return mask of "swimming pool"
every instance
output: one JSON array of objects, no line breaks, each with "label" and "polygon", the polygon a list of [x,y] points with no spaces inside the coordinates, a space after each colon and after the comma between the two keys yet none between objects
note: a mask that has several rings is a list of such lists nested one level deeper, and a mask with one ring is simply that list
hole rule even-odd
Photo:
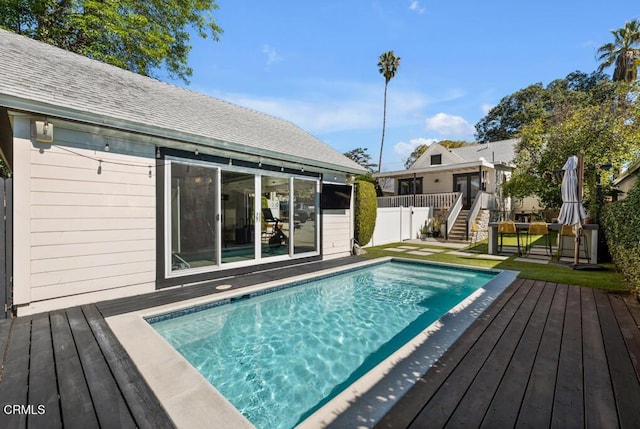
[{"label": "swimming pool", "polygon": [[281,286],[272,289],[153,317],[148,320],[156,330],[257,427],[293,427],[367,373],[496,276],[497,271],[482,271],[403,261],[389,261],[334,275]]}]

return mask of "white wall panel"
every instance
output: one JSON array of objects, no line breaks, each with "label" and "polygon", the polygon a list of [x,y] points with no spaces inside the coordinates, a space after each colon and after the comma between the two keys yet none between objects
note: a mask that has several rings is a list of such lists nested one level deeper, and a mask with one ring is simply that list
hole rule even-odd
[{"label": "white wall panel", "polygon": [[323,257],[328,258],[348,255],[351,251],[351,238],[353,237],[352,226],[352,210],[323,210],[323,234],[322,245]]},{"label": "white wall panel", "polygon": [[109,290],[113,291],[113,297],[120,296],[123,288],[152,291],[155,287],[156,251],[156,239],[155,148],[130,141],[109,141],[110,151],[104,152],[105,139],[98,135],[56,128],[55,141],[51,146],[36,145],[27,140],[29,165],[29,205],[28,216],[22,220],[29,227],[28,261],[20,262],[29,269],[28,285],[20,284],[20,288],[28,289],[28,293],[16,293],[16,304],[36,308],[44,300],[79,303],[88,302],[96,296],[109,297]]}]

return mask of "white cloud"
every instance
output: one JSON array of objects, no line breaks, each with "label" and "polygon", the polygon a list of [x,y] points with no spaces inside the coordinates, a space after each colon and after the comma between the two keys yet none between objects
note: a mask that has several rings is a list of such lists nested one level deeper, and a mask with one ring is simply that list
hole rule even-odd
[{"label": "white cloud", "polygon": [[451,115],[441,112],[425,120],[427,130],[431,130],[443,135],[450,137],[455,136],[464,136],[473,135],[476,129],[463,118],[459,116]]},{"label": "white cloud", "polygon": [[404,142],[399,142],[393,146],[394,152],[404,157],[406,157],[412,153],[418,146],[427,144],[425,145],[429,146],[438,141],[437,139],[415,138],[409,141],[408,143]]},{"label": "white cloud", "polygon": [[426,8],[423,6],[422,6],[420,2],[416,0],[414,0],[410,2],[410,4],[409,9],[420,14],[424,14],[426,12]]},{"label": "white cloud", "polygon": [[[214,93],[213,96],[290,121],[313,134],[318,134],[350,130],[377,129],[382,127],[382,119],[383,99],[381,85],[371,85],[354,82],[343,82],[333,81],[329,82],[316,81],[303,83],[304,88],[312,87],[314,91],[303,90],[300,97],[260,97],[244,94]],[[428,103],[425,97],[418,93],[396,89],[388,95],[387,114],[387,127],[394,127],[420,124],[424,117],[421,111]]]},{"label": "white cloud", "polygon": [[482,103],[481,109],[484,115],[486,116],[493,107],[496,105],[485,103],[483,105]]},{"label": "white cloud", "polygon": [[262,51],[266,56],[267,60],[266,65],[268,67],[279,62],[283,60],[283,57],[278,54],[275,48],[267,44],[264,44],[263,47]]}]

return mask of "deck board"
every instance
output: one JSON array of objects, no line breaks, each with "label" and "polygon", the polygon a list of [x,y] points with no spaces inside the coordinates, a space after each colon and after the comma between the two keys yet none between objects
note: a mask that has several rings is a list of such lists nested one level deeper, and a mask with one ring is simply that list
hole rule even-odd
[{"label": "deck board", "polygon": [[534,363],[536,354],[542,340],[542,336],[555,291],[555,285],[551,284],[543,285],[542,292],[525,330],[492,400],[481,426],[487,428],[499,428],[515,426],[520,408]]},{"label": "deck board", "polygon": [[496,343],[484,364],[473,380],[463,398],[447,422],[447,427],[478,427],[481,423],[500,382],[515,352],[517,346],[522,337],[532,315],[544,286],[542,282],[536,282],[531,288],[524,300]]},{"label": "deck board", "polygon": [[29,381],[28,404],[37,407],[43,405],[44,409],[36,410],[36,414],[28,416],[28,426],[42,428],[57,428],[62,426],[58,397],[58,393],[55,366],[51,364],[54,360],[52,338],[48,313],[33,315],[32,322]]},{"label": "deck board", "polygon": [[126,353],[94,305],[82,306],[82,310],[112,372],[138,427],[154,429],[173,428],[173,424],[163,408]]},{"label": "deck board", "polygon": [[[507,300],[501,303],[497,314],[487,323],[481,316],[469,329],[389,412],[376,426],[377,428],[504,427],[532,428],[551,427],[638,427],[640,420],[640,384],[635,365],[640,353],[640,304],[630,297],[574,286],[518,280],[500,297]],[[471,343],[466,335],[471,332],[481,333]],[[460,343],[467,343],[464,353],[456,352]],[[490,344],[494,344],[490,354],[486,354]],[[533,292],[541,286],[542,293]]]},{"label": "deck board", "polygon": [[84,315],[78,306],[67,310],[69,323],[75,342],[85,346],[78,348],[79,357],[95,409],[96,414],[101,427],[134,428],[135,423],[114,379]]},{"label": "deck board", "polygon": [[[0,405],[28,405],[28,381],[29,359],[31,332],[31,317],[17,318],[12,324],[8,341],[8,346],[5,355],[5,363],[2,374],[2,381],[0,385]],[[0,427],[5,428],[25,428],[27,423],[27,418],[26,414],[18,414],[14,413],[8,414],[0,411]]]},{"label": "deck board", "polygon": [[597,290],[594,293],[604,341],[614,393],[617,405],[620,427],[625,428],[637,428],[640,421],[640,383],[637,377],[630,358],[619,326],[608,296],[605,292]]},{"label": "deck board", "polygon": [[576,428],[584,426],[583,377],[582,348],[580,306],[580,288],[573,287],[568,289],[567,301],[564,314],[564,322],[556,382],[552,416],[551,427],[558,428]]},{"label": "deck board", "polygon": [[552,401],[549,400],[554,394],[564,319],[564,312],[566,303],[568,286],[557,284],[542,338],[529,379],[524,398],[517,421],[517,426],[534,428],[549,427],[552,413]]},{"label": "deck board", "polygon": [[66,312],[62,311],[53,311],[50,316],[53,345],[55,357],[55,365],[58,381],[63,425],[70,428],[97,427],[98,421],[92,401],[88,386],[86,382],[74,339],[69,324]]},{"label": "deck board", "polygon": [[415,428],[434,427],[443,427],[455,410],[476,375],[486,361],[527,295],[528,289],[521,287],[497,316],[492,323],[464,357],[464,365],[458,365],[441,387],[420,412],[420,413],[409,427]]},{"label": "deck board", "polygon": [[606,368],[607,360],[593,290],[582,287],[581,291],[582,305],[582,325],[584,373],[585,423],[586,427],[605,428],[618,427],[618,420],[610,377],[600,368]]},{"label": "deck board", "polygon": [[637,300],[629,302],[625,300],[622,296],[616,295],[609,295],[610,301],[612,306],[615,310],[615,314],[618,321],[619,326],[633,365],[637,375],[640,379],[640,338],[636,335],[638,324],[632,313],[632,309],[640,310],[640,306]]}]

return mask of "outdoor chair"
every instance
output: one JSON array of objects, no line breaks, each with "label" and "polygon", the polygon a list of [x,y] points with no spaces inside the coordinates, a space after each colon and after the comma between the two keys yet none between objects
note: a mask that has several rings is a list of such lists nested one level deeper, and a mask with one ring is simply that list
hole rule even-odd
[{"label": "outdoor chair", "polygon": [[545,254],[548,256],[552,256],[551,240],[550,239],[548,227],[546,222],[531,222],[528,227],[526,239],[525,252],[526,254],[530,254],[531,250],[534,246],[534,242],[532,242],[532,236],[536,236],[541,235],[544,237],[545,243],[544,242]]},{"label": "outdoor chair", "polygon": [[487,230],[486,229],[482,229],[475,220],[472,220],[471,223],[472,243],[472,244],[477,242],[479,233],[487,232]]},{"label": "outdoor chair", "polygon": [[[566,248],[566,241],[569,237],[571,242],[575,242],[576,235],[575,237],[574,227],[571,225],[562,225],[560,231],[558,235],[558,244],[557,257],[559,261],[562,256],[563,252]],[[580,257],[580,247],[584,254],[584,260],[585,258],[589,264],[590,262],[590,255],[586,238],[584,234],[584,231],[581,227],[579,230],[578,242],[579,250],[578,257]]]},{"label": "outdoor chair", "polygon": [[517,230],[515,223],[512,221],[503,221],[498,224],[499,243],[498,250],[499,253],[502,252],[503,244],[503,240],[504,236],[515,236],[517,241],[517,251],[519,255],[521,254],[520,241],[520,237]]}]

